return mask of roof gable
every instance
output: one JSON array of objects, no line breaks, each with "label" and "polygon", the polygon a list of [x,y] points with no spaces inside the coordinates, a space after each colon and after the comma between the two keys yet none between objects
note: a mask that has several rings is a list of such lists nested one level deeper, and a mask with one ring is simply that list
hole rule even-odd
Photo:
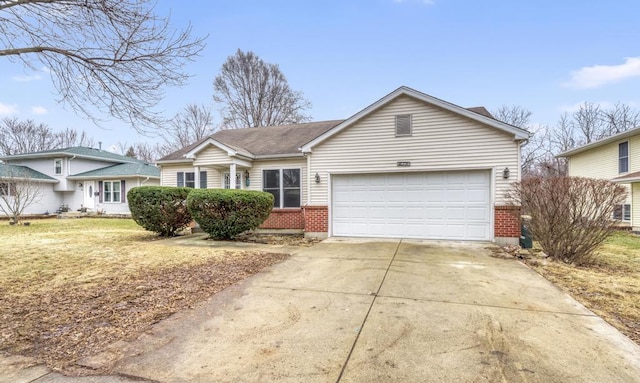
[{"label": "roof gable", "polygon": [[514,140],[525,140],[530,137],[530,133],[523,129],[504,123],[486,115],[485,114],[486,109],[475,108],[467,109],[403,86],[397,89],[354,115],[311,141],[302,147],[302,152],[311,152],[312,148],[362,119],[367,116],[383,107],[399,97],[404,96],[411,97],[476,121],[514,136]]}]

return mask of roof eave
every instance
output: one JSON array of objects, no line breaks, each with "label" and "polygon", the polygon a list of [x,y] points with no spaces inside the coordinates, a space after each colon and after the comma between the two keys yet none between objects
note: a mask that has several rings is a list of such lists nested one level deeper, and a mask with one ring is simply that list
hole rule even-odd
[{"label": "roof eave", "polygon": [[561,153],[555,156],[556,158],[565,157],[569,157],[579,153],[605,145],[614,142],[627,138],[640,134],[640,126],[614,135],[609,137],[604,138],[581,146]]},{"label": "roof eave", "polygon": [[115,175],[109,175],[87,176],[68,176],[67,179],[74,180],[89,180],[100,179],[123,178],[155,178],[160,179],[160,176],[146,175],[139,175],[141,174],[133,175],[126,175],[122,174],[118,175],[117,174]]}]

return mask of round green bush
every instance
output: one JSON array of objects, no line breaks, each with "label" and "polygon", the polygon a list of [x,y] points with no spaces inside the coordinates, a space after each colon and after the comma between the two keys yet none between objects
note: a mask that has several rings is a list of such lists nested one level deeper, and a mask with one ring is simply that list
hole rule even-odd
[{"label": "round green bush", "polygon": [[226,189],[194,189],[187,198],[187,206],[193,217],[203,231],[207,233],[214,239],[231,239],[245,231],[255,229],[267,219],[272,209],[274,201],[272,194],[260,191],[254,191]]},{"label": "round green bush", "polygon": [[127,198],[132,217],[135,222],[147,230],[158,233],[159,235],[169,237],[175,235],[177,231],[181,230],[188,226],[192,221],[192,217],[187,208],[186,203],[187,196],[194,189],[181,187],[143,186],[132,188],[127,194]]}]

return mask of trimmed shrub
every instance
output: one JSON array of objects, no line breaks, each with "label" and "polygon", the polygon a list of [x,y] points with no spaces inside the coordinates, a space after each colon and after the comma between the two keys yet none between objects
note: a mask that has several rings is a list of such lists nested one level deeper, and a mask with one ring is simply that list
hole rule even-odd
[{"label": "trimmed shrub", "polygon": [[260,191],[256,191],[225,189],[196,189],[191,192],[187,199],[187,206],[193,217],[203,231],[207,233],[214,239],[231,239],[245,231],[255,229],[267,219],[272,209],[274,201],[272,194]]},{"label": "trimmed shrub", "polygon": [[580,265],[589,263],[595,255],[595,250],[613,231],[618,221],[613,220],[613,212],[616,206],[624,201],[627,193],[624,187],[609,181],[577,177],[531,177],[514,184],[510,194],[512,202],[522,206],[523,212],[531,217],[527,226],[535,240],[538,241],[544,252],[556,260],[571,264]]},{"label": "trimmed shrub", "polygon": [[187,196],[194,189],[181,187],[142,186],[133,188],[127,193],[127,198],[132,217],[135,222],[147,230],[158,233],[159,235],[167,237],[174,236],[176,232],[185,228],[192,222],[192,218],[187,208],[186,203]]}]

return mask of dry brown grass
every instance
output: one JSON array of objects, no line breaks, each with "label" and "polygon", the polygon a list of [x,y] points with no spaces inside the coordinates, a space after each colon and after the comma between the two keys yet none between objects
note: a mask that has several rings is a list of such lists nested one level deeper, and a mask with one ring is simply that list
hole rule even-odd
[{"label": "dry brown grass", "polygon": [[557,262],[540,262],[535,260],[528,262],[534,269],[563,289],[591,310],[600,316],[640,345],[640,237],[626,232],[617,232],[604,243],[597,251],[597,255],[589,266],[577,267]]},{"label": "dry brown grass", "polygon": [[211,295],[284,258],[288,255],[249,251],[223,251],[203,246],[192,247],[176,246],[138,227],[132,220],[117,219],[34,220],[30,226],[18,226],[0,225],[0,305],[0,350],[34,357],[52,368],[70,373],[88,373],[73,364],[79,359],[96,353],[114,341],[135,337],[154,323]]}]

